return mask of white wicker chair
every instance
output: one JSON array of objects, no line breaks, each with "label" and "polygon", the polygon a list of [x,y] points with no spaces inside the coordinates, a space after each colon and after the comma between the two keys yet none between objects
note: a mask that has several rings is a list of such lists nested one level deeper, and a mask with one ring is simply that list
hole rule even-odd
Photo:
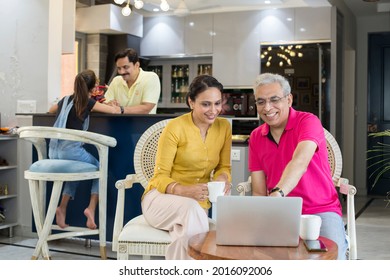
[{"label": "white wicker chair", "polygon": [[[342,168],[342,156],[341,151],[338,144],[335,139],[330,132],[325,129],[324,130],[327,143],[328,154],[328,158],[331,169],[333,181],[334,181],[335,187],[339,188],[339,192],[342,194],[347,195],[347,237],[349,245],[348,252],[348,258],[352,260],[357,259],[357,249],[356,234],[355,217],[354,196],[357,191],[355,187],[349,184],[349,180],[345,178],[341,178]],[[240,195],[244,195],[249,192],[251,192],[251,179],[249,176],[248,181],[244,182],[238,184],[236,188],[239,194]]]},{"label": "white wicker chair", "polygon": [[[22,127],[17,130],[19,137],[24,139],[33,143],[37,151],[38,160],[31,165],[29,169],[24,172],[24,176],[29,182],[30,195],[34,219],[39,239],[33,254],[32,259],[38,259],[42,253],[43,259],[50,259],[48,245],[47,241],[70,237],[99,234],[100,250],[101,258],[106,260],[106,224],[107,178],[108,154],[109,147],[115,147],[117,142],[115,138],[91,132],[62,128],[35,126]],[[62,229],[56,225],[52,225],[54,218],[56,209],[60,198],[62,187],[64,181],[79,181],[95,179],[99,179],[99,228],[92,230],[86,227],[78,227],[70,226]],[[88,163],[71,160],[48,159],[46,139],[60,139],[81,142],[93,145],[96,147],[99,157],[99,169],[93,165]],[[53,181],[53,186],[48,208],[45,216],[46,196],[46,181]],[[51,230],[59,230],[59,233],[52,233]]]},{"label": "white wicker chair", "polygon": [[[171,238],[168,232],[163,230],[157,229],[148,224],[142,214],[132,219],[124,226],[124,212],[125,190],[132,188],[134,183],[139,183],[145,188],[152,177],[154,173],[155,160],[159,138],[163,129],[169,120],[163,120],[149,127],[142,135],[137,143],[134,153],[134,164],[135,174],[127,175],[125,179],[117,181],[115,185],[118,190],[116,212],[114,226],[112,250],[117,252],[117,260],[127,260],[130,255],[142,255],[144,259],[150,259],[151,256],[164,256],[168,245],[171,243]],[[214,228],[213,220],[209,219],[210,227]]]}]

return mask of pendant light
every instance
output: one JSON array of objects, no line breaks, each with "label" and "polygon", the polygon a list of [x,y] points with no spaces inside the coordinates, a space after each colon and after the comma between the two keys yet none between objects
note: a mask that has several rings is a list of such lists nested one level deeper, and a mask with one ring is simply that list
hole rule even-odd
[{"label": "pendant light", "polygon": [[130,0],[128,0],[128,1],[125,7],[122,8],[122,12],[121,10],[123,16],[129,16],[131,14],[131,10],[129,4]]},{"label": "pendant light", "polygon": [[144,2],[141,0],[135,0],[134,5],[135,8],[138,9],[142,9],[144,5]]},{"label": "pendant light", "polygon": [[167,11],[168,11],[170,7],[167,1],[168,0],[161,0],[161,2],[160,6],[161,10],[166,12]]}]

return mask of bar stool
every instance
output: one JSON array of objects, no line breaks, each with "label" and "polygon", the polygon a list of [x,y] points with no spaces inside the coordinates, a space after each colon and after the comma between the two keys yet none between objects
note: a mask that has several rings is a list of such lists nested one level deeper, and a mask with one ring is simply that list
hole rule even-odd
[{"label": "bar stool", "polygon": [[[31,165],[29,169],[24,172],[24,176],[29,182],[30,195],[34,220],[37,232],[39,238],[32,257],[33,260],[38,259],[42,253],[43,259],[50,259],[48,241],[77,236],[94,235],[99,235],[100,253],[102,259],[107,259],[106,248],[106,216],[108,153],[109,147],[115,147],[117,142],[115,138],[91,132],[62,128],[35,126],[26,126],[18,129],[19,137],[32,142],[38,154],[38,160]],[[63,229],[53,224],[56,210],[60,199],[63,182],[68,181],[77,181],[90,180],[93,179],[99,179],[99,227],[96,229],[90,229],[86,227],[75,227],[69,226]],[[99,168],[91,164],[83,162],[71,160],[48,159],[47,154],[47,139],[57,139],[75,141],[93,145],[96,147],[99,157]],[[53,186],[48,207],[45,215],[46,181],[53,181]],[[51,230],[59,230],[59,233],[52,233]]]}]

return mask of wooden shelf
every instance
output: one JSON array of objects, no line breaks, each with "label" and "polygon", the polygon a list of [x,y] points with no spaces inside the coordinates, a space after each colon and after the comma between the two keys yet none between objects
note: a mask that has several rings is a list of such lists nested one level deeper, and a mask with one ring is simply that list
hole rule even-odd
[{"label": "wooden shelf", "polygon": [[6,166],[0,166],[0,170],[17,169],[16,168],[18,167],[15,165],[10,165]]},{"label": "wooden shelf", "polygon": [[6,218],[4,222],[0,223],[0,229],[9,229],[9,236],[12,237],[13,235],[13,227],[18,225],[18,207],[17,172],[17,153],[18,135],[0,135],[0,157],[6,160],[10,165],[0,166],[0,185],[8,184],[8,195],[0,195],[0,206],[5,209],[5,214]]},{"label": "wooden shelf", "polygon": [[5,199],[17,198],[16,197],[18,196],[16,194],[13,194],[9,195],[0,195],[0,200]]},{"label": "wooden shelf", "polygon": [[19,224],[16,222],[2,222],[4,223],[0,223],[0,229],[4,229],[16,226]]}]

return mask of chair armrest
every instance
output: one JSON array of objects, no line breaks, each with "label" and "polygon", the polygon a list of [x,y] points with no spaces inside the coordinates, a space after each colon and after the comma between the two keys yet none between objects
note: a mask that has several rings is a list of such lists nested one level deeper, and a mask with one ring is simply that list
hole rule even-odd
[{"label": "chair armrest", "polygon": [[347,195],[347,233],[349,241],[349,259],[357,259],[357,250],[356,233],[355,216],[355,212],[354,197],[357,192],[357,190],[355,186],[349,184],[349,180],[345,178],[340,178],[337,182],[336,187],[339,187],[341,193]]},{"label": "chair armrest", "polygon": [[118,238],[123,228],[124,220],[124,212],[125,194],[125,190],[128,189],[132,188],[134,183],[139,183],[136,178],[136,174],[128,174],[125,179],[119,180],[115,183],[115,187],[118,189],[117,200],[117,201],[114,224],[113,233],[112,249],[113,251],[117,251],[118,245]]},{"label": "chair armrest", "polygon": [[249,180],[245,182],[241,182],[237,185],[236,189],[239,195],[241,196],[245,196],[245,193],[250,192],[252,190],[251,185],[251,178],[249,175],[248,179]]}]

